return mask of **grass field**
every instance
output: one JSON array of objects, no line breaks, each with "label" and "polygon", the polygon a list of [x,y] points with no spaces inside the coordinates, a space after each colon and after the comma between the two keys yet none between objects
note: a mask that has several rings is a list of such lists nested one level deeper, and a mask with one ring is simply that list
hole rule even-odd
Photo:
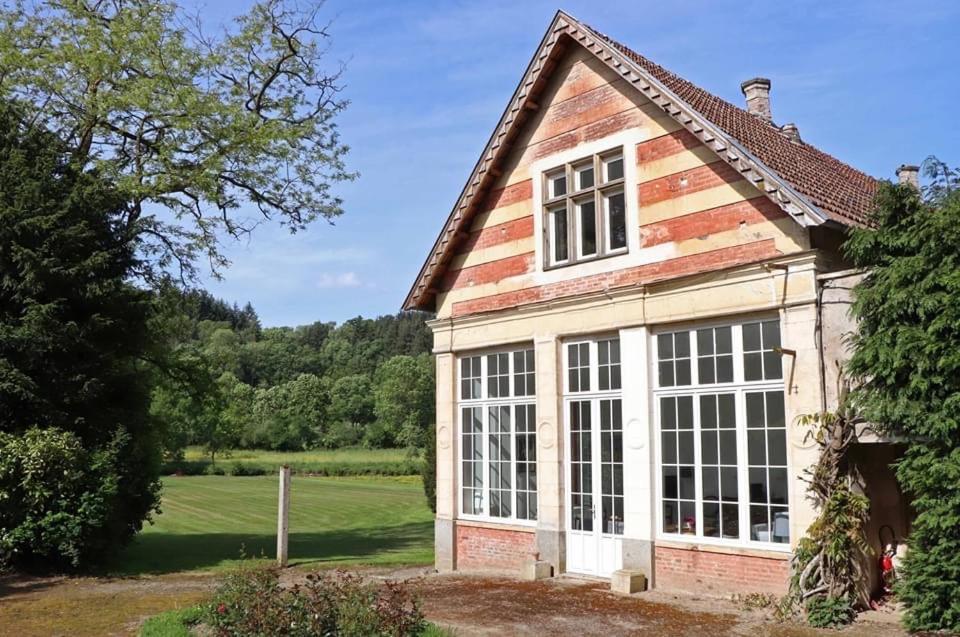
[{"label": "grass field", "polygon": [[[419,477],[320,478],[295,476],[292,482],[289,555],[292,564],[327,566],[362,564],[386,565],[425,564],[432,562],[432,515],[426,503]],[[222,476],[166,477],[163,483],[162,514],[127,547],[109,569],[110,574],[125,575],[152,574],[185,571],[219,570],[235,563],[243,555],[249,557],[274,556],[278,483],[276,476],[242,477]]]}]

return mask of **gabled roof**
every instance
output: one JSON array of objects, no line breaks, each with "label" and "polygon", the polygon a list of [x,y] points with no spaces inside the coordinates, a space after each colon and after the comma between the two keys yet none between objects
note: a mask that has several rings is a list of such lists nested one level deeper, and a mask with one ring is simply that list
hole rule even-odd
[{"label": "gabled roof", "polygon": [[863,225],[878,183],[872,178],[808,144],[788,139],[778,127],[713,95],[638,54],[628,48],[561,11],[556,14],[444,226],[405,301],[403,309],[433,309],[438,282],[458,247],[469,235],[470,222],[500,173],[498,165],[507,155],[523,124],[538,107],[536,100],[565,50],[578,44],[596,56],[728,163],[802,226],[828,224]]}]

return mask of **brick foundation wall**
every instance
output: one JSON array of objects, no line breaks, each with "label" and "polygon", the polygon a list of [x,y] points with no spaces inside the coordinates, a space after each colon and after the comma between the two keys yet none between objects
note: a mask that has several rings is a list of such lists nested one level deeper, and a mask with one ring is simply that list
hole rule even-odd
[{"label": "brick foundation wall", "polygon": [[532,530],[528,532],[511,530],[457,525],[456,532],[457,554],[457,569],[518,569],[522,563],[535,549],[535,534]]},{"label": "brick foundation wall", "polygon": [[778,594],[786,594],[789,582],[789,561],[785,559],[740,555],[657,546],[655,550],[655,583],[657,588],[707,593],[727,596],[733,593],[761,592]]}]

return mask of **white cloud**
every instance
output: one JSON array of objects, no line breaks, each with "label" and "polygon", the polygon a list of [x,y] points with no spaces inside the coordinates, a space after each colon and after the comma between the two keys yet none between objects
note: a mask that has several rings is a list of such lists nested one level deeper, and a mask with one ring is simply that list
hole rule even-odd
[{"label": "white cloud", "polygon": [[353,288],[361,286],[361,280],[355,272],[351,271],[342,273],[322,273],[317,280],[317,287],[322,288]]}]

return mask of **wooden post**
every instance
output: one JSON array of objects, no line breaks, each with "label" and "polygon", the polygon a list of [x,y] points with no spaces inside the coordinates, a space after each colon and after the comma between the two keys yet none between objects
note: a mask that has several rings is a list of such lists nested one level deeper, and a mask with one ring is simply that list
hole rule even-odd
[{"label": "wooden post", "polygon": [[277,562],[280,567],[286,567],[288,560],[288,542],[289,520],[290,494],[291,471],[289,466],[285,465],[280,469],[278,519],[277,528]]}]

